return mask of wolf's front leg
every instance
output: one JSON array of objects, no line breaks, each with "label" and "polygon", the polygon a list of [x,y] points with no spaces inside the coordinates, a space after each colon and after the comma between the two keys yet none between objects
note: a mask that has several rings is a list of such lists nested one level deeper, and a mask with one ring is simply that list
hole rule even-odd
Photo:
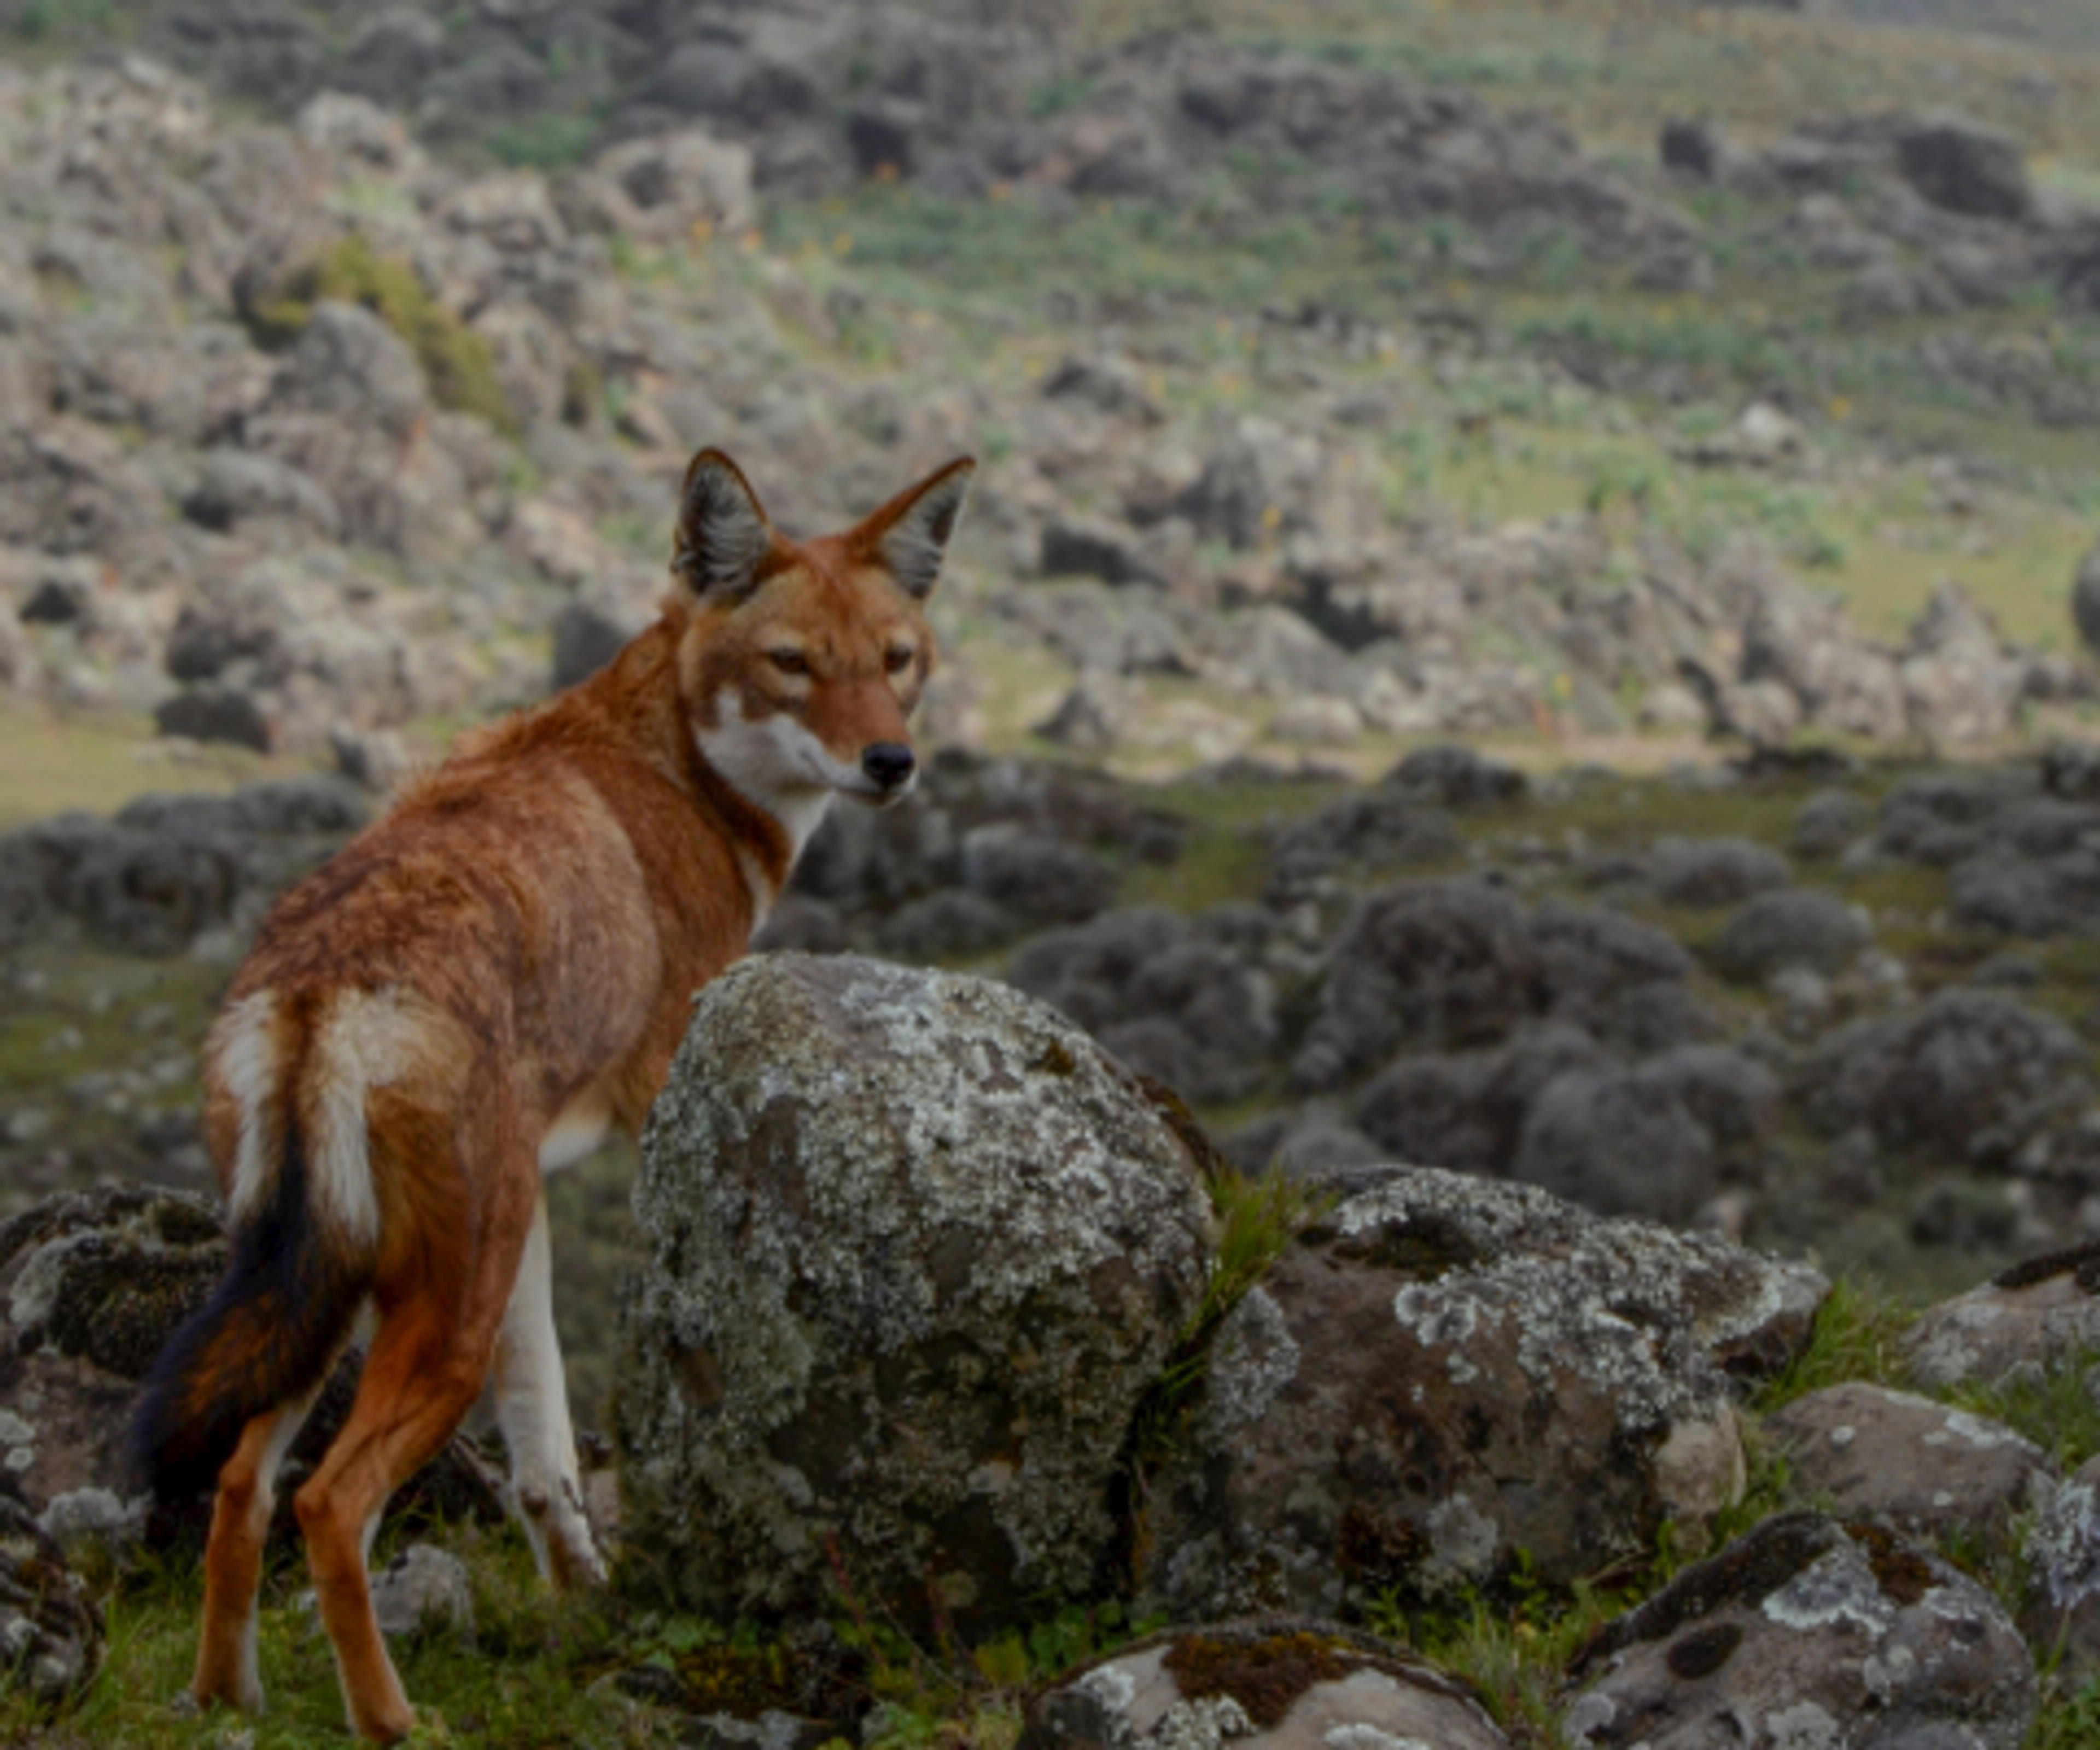
[{"label": "wolf's front leg", "polygon": [[511,1504],[523,1524],[542,1575],[560,1587],[602,1583],[607,1575],[583,1507],[577,1457],[551,1303],[551,1257],[546,1203],[541,1195],[497,1344],[494,1362],[495,1411],[511,1457]]}]

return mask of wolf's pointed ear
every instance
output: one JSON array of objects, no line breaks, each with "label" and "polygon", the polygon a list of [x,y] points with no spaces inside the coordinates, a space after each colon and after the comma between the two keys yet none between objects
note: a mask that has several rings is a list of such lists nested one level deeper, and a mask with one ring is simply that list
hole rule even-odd
[{"label": "wolf's pointed ear", "polygon": [[695,454],[687,469],[681,494],[672,571],[696,597],[734,601],[750,593],[759,580],[759,567],[771,549],[774,531],[747,479],[732,461],[719,450],[709,448]]},{"label": "wolf's pointed ear", "polygon": [[924,601],[933,587],[976,466],[974,458],[960,456],[870,514],[853,531],[853,543],[871,560],[886,568],[907,594]]}]

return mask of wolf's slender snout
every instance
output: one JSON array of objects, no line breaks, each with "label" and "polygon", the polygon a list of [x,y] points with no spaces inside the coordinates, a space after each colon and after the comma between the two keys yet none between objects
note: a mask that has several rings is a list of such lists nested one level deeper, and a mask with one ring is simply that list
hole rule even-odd
[{"label": "wolf's slender snout", "polygon": [[910,746],[895,743],[877,743],[868,747],[863,752],[862,764],[865,774],[886,791],[893,790],[909,780],[915,769],[915,756]]}]

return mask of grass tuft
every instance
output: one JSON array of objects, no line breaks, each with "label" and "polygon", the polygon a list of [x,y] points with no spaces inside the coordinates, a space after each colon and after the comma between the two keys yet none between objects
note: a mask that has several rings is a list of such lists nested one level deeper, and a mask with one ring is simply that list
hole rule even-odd
[{"label": "grass tuft", "polygon": [[1850,1381],[1864,1381],[1899,1390],[1908,1386],[1909,1370],[1900,1349],[1900,1338],[1915,1319],[1915,1311],[1870,1280],[1840,1278],[1816,1314],[1811,1340],[1793,1362],[1759,1391],[1753,1406],[1757,1412],[1767,1414],[1813,1391]]}]

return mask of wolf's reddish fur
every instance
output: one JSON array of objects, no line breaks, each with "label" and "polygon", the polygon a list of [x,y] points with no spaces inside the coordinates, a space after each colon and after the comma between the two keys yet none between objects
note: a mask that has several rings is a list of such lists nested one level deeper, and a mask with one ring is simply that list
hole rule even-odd
[{"label": "wolf's reddish fur", "polygon": [[549,703],[475,735],[331,862],[280,900],[235,980],[207,1049],[205,1131],[231,1206],[234,1259],[217,1297],[170,1345],[140,1406],[139,1444],[165,1488],[217,1479],[196,1695],[255,1705],[254,1592],[276,1463],[361,1311],[376,1321],[353,1411],[296,1503],[354,1727],[382,1741],[404,1735],[412,1717],[372,1618],[364,1547],[388,1496],[448,1438],[493,1373],[522,1509],[554,1578],[597,1571],[581,1510],[546,1297],[542,1161],[607,1124],[634,1130],[665,1080],[696,990],[740,955],[833,793],[894,801],[913,776],[906,721],[934,660],[924,612],[971,466],[955,462],[843,534],[797,545],[774,533],[735,465],[711,451],[695,458],[682,496],[675,588],[660,618],[596,677]]}]

